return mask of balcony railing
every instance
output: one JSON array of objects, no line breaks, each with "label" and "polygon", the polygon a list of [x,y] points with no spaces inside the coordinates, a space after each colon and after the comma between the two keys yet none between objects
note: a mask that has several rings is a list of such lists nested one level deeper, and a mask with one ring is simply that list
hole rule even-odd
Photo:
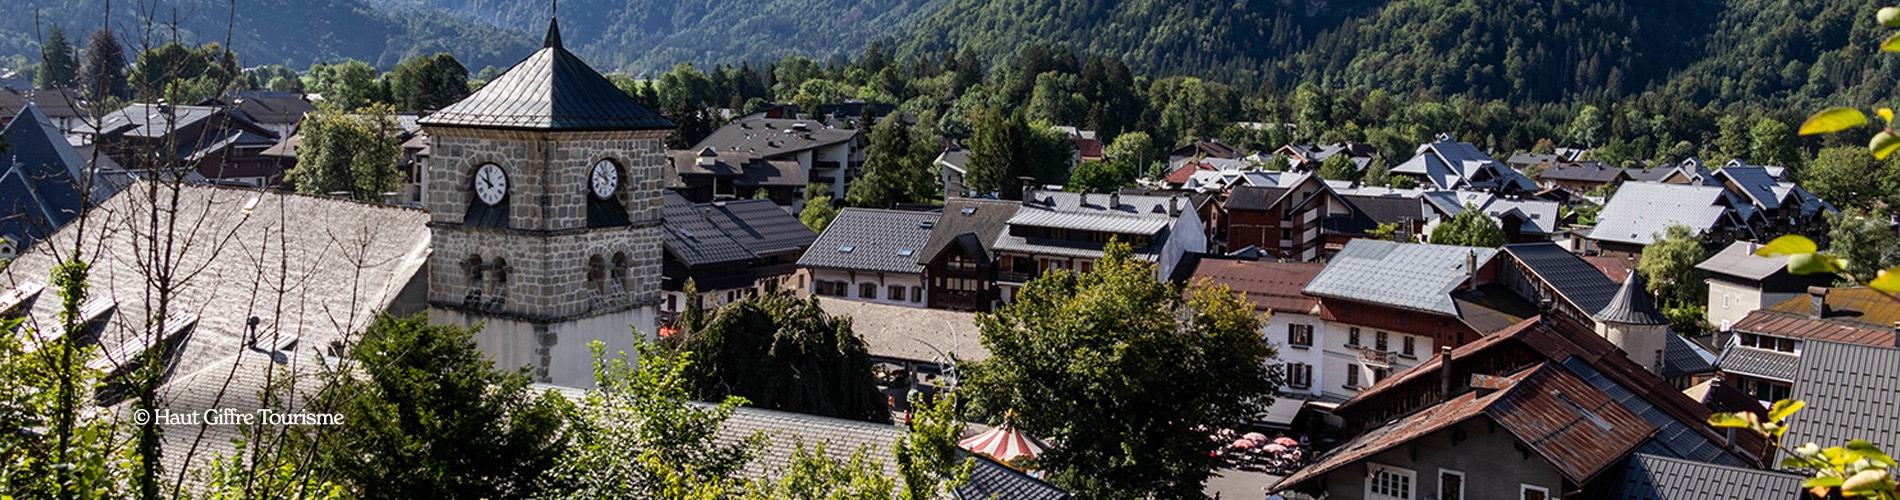
[{"label": "balcony railing", "polygon": [[997,281],[1019,283],[1025,283],[1039,276],[1040,271],[1027,272],[1001,271],[997,273]]},{"label": "balcony railing", "polygon": [[1359,361],[1363,364],[1389,366],[1393,365],[1393,353],[1371,349],[1361,349],[1358,354]]}]

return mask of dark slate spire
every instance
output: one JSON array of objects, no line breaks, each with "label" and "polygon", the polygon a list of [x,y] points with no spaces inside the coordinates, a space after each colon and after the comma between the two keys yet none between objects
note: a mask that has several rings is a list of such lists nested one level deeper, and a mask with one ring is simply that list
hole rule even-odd
[{"label": "dark slate spire", "polygon": [[1655,309],[1642,285],[1641,278],[1631,270],[1621,288],[1603,309],[1595,314],[1595,318],[1607,322],[1641,325],[1655,325],[1668,324],[1668,320]]},{"label": "dark slate spire", "polygon": [[550,22],[544,41],[544,48],[562,48],[562,42],[557,20],[551,17]]}]

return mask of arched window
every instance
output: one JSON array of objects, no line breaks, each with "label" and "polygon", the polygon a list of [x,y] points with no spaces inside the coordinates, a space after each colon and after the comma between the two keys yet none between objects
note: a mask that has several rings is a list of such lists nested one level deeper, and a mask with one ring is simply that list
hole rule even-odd
[{"label": "arched window", "polygon": [[489,266],[489,270],[493,272],[492,288],[491,293],[498,295],[502,295],[506,291],[508,284],[508,279],[512,269],[504,258],[499,256],[494,258]]},{"label": "arched window", "polygon": [[606,286],[608,271],[605,259],[600,254],[593,254],[589,259],[586,278],[588,286],[598,293],[606,294]]},{"label": "arched window", "polygon": [[631,288],[631,284],[627,283],[630,274],[629,269],[630,261],[624,252],[616,252],[612,258],[611,278],[610,285],[612,292],[617,293]]},{"label": "arched window", "polygon": [[471,254],[462,264],[465,276],[469,287],[474,290],[481,290],[483,287],[483,276],[485,269],[484,261],[479,254]]}]

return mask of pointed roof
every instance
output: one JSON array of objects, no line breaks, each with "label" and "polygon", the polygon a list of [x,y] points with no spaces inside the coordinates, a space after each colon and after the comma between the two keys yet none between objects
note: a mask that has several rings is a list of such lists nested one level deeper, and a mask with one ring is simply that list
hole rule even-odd
[{"label": "pointed roof", "polygon": [[[51,233],[79,215],[84,198],[81,188],[86,162],[34,103],[26,103],[0,133],[8,148],[0,154],[0,236],[8,239],[19,249]],[[100,182],[95,183],[92,202],[97,203],[115,192]]]},{"label": "pointed roof", "polygon": [[1629,271],[1627,277],[1616,294],[1603,309],[1595,314],[1596,319],[1608,322],[1643,325],[1658,325],[1670,323],[1655,308],[1643,288],[1642,281],[1633,271]]},{"label": "pointed roof", "polygon": [[621,130],[668,129],[676,127],[672,122],[641,105],[576,56],[562,46],[557,23],[551,20],[544,47],[511,68],[468,97],[420,120],[421,125],[538,130]]}]

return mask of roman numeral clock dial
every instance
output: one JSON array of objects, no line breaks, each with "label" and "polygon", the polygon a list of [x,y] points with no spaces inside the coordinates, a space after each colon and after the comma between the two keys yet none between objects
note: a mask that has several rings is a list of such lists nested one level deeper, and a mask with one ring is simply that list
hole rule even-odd
[{"label": "roman numeral clock dial", "polygon": [[480,201],[491,206],[498,205],[504,198],[508,189],[508,180],[506,174],[497,164],[484,164],[477,171],[474,177],[474,187],[475,193]]},{"label": "roman numeral clock dial", "polygon": [[617,189],[618,179],[618,170],[613,162],[606,160],[601,160],[593,167],[590,181],[592,194],[599,199],[604,200],[611,198]]}]

